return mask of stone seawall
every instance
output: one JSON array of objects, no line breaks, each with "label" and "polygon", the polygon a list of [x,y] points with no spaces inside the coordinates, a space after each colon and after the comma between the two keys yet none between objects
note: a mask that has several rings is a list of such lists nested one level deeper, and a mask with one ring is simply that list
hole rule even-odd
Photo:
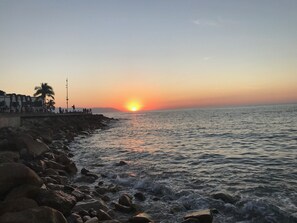
[{"label": "stone seawall", "polygon": [[1,114],[0,119],[0,128],[7,127],[20,127],[21,123],[21,119],[20,116],[2,116]]}]

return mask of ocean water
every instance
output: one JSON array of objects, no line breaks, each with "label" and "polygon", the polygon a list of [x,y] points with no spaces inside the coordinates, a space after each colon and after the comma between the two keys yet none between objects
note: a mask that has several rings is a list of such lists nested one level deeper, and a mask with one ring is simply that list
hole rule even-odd
[{"label": "ocean water", "polygon": [[[265,106],[233,108],[183,110],[170,111],[108,114],[106,116],[119,118],[119,121],[112,123],[110,127],[104,130],[99,130],[91,135],[77,138],[71,145],[77,163],[80,168],[85,167],[98,174],[103,174],[107,176],[106,180],[111,183],[118,184],[122,187],[122,192],[134,193],[141,190],[146,196],[146,201],[138,203],[158,222],[181,222],[186,213],[199,209],[212,208],[218,211],[214,218],[214,222],[260,222],[297,222],[297,105],[280,105],[278,106]],[[225,202],[212,196],[217,193],[223,193],[233,196],[233,202]],[[126,161],[129,165],[121,166],[115,165],[121,160]]]}]

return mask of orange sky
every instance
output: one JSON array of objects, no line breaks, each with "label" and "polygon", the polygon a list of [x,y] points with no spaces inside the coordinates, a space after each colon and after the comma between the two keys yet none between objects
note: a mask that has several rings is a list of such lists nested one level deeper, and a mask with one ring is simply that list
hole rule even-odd
[{"label": "orange sky", "polygon": [[142,110],[166,109],[214,106],[268,104],[297,102],[297,46],[296,42],[297,32],[297,1],[272,1],[268,4],[264,1],[256,2],[231,0],[227,1],[191,1],[187,2],[171,0],[157,1],[145,1],[127,0],[116,4],[112,1],[64,1],[60,2],[50,1],[0,1],[0,72],[1,78],[0,89],[8,93],[34,94],[34,87],[42,83],[47,83],[53,87],[56,94],[56,106],[66,107],[66,99],[65,81],[69,77],[69,104],[78,107],[112,107],[126,111],[128,102],[137,100]]}]

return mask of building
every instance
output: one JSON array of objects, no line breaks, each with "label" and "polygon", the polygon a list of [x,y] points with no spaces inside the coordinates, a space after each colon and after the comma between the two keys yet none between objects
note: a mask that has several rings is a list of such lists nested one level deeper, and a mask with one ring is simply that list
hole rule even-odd
[{"label": "building", "polygon": [[1,91],[0,98],[0,112],[12,113],[27,112],[44,112],[43,100],[41,98],[37,97],[32,97],[27,95],[15,94],[16,93],[6,94],[5,92]]}]

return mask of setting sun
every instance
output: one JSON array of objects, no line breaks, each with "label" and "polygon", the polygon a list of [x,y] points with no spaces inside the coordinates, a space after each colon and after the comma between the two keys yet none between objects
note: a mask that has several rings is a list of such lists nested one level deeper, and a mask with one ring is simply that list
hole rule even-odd
[{"label": "setting sun", "polygon": [[139,111],[141,108],[142,107],[140,103],[136,101],[132,101],[128,102],[126,106],[127,110],[134,112]]}]

